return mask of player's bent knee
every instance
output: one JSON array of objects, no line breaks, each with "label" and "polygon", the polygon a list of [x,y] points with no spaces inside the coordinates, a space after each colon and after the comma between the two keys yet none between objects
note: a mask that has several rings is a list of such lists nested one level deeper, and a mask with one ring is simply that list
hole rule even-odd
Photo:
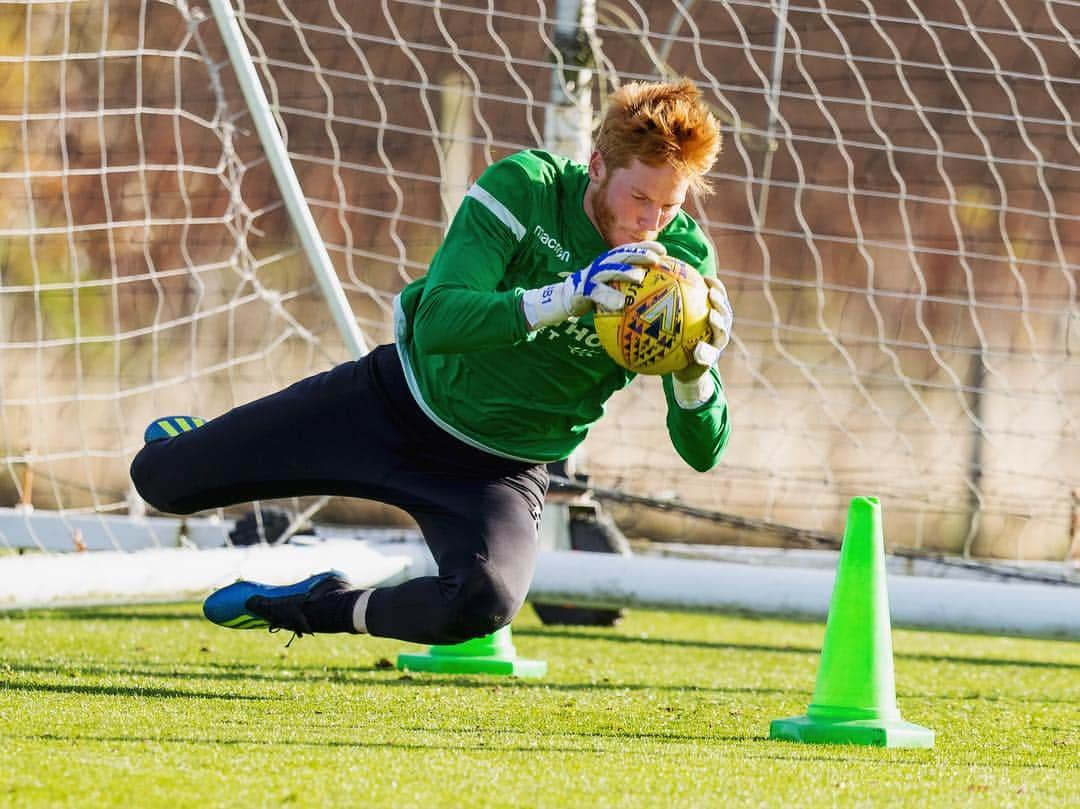
[{"label": "player's bent knee", "polygon": [[507,610],[483,609],[464,609],[457,618],[448,628],[449,632],[458,640],[454,642],[459,642],[488,635],[509,624],[513,616]]},{"label": "player's bent knee", "polygon": [[171,498],[165,493],[170,477],[162,466],[163,460],[158,457],[158,447],[151,444],[143,447],[133,460],[130,470],[131,479],[141,498],[158,511],[176,514],[192,513],[191,509],[178,508]]},{"label": "player's bent knee", "polygon": [[487,561],[479,561],[465,575],[458,592],[451,602],[448,619],[443,629],[446,635],[458,642],[488,635],[509,624],[524,602],[525,593],[513,593],[498,573]]}]

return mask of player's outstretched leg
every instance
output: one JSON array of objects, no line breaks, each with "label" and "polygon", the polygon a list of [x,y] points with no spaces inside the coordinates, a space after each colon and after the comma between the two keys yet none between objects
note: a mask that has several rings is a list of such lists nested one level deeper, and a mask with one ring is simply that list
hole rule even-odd
[{"label": "player's outstretched leg", "polygon": [[215,592],[206,599],[203,606],[204,615],[211,621],[222,626],[238,629],[268,628],[272,631],[284,629],[301,636],[318,632],[351,631],[352,608],[361,591],[351,589],[351,585],[343,573],[336,570],[328,570],[291,585],[274,586],[243,580],[238,581]]},{"label": "player's outstretched leg", "polygon": [[156,420],[146,442],[132,460],[131,479],[141,497],[154,508],[166,513],[185,514],[250,501],[313,495],[365,497],[385,495],[384,458],[398,458],[407,438],[396,425],[397,415],[390,401],[380,393],[381,378],[391,362],[398,363],[398,376],[402,375],[394,345],[378,347],[363,358],[299,381],[280,391],[233,408],[192,429],[171,436],[168,431],[195,424],[184,417]]},{"label": "player's outstretched leg", "polygon": [[156,419],[148,425],[144,433],[144,442],[149,443],[170,438],[195,429],[205,424],[205,419],[193,416],[170,416]]}]

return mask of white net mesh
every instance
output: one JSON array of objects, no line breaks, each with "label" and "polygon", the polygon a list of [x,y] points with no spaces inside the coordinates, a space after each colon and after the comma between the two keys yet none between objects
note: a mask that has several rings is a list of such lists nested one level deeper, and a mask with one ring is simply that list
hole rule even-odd
[{"label": "white net mesh", "polygon": [[[1077,270],[1080,265],[1080,145],[1071,112],[1080,108],[1080,3],[754,2],[601,2],[593,28],[559,25],[563,4],[522,0],[454,3],[384,0],[379,3],[242,2],[238,18],[319,228],[369,342],[390,340],[390,298],[423,272],[463,191],[487,164],[518,149],[550,143],[562,100],[584,86],[595,109],[620,82],[679,74],[695,78],[725,123],[726,147],[712,177],[718,193],[689,206],[711,235],[736,313],[735,339],[722,364],[735,428],[720,468],[703,476],[684,468],[667,444],[657,380],[640,379],[616,400],[587,443],[583,462],[596,483],[761,520],[837,533],[851,495],[881,496],[890,544],[990,556],[1061,559],[1069,552],[1073,491],[1080,481]],[[127,467],[150,417],[176,412],[211,415],[347,357],[295,239],[212,20],[187,2],[104,1],[6,6],[0,60],[0,433],[6,470],[0,498],[63,511],[122,511],[128,507]],[[760,541],[709,522],[618,513],[630,533]],[[337,501],[337,515],[387,516]]]}]

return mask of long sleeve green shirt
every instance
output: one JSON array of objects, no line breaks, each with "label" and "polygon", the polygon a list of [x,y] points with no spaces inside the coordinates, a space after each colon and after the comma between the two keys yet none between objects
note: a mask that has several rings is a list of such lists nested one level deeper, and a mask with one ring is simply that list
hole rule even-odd
[{"label": "long sleeve green shirt", "polygon": [[[565,458],[586,436],[590,426],[603,415],[605,401],[635,377],[606,355],[594,330],[592,313],[530,333],[519,300],[525,290],[557,282],[610,248],[584,212],[583,199],[589,180],[585,166],[541,150],[519,152],[490,166],[468,192],[426,274],[406,287],[395,302],[396,340],[412,393],[426,413],[445,429],[467,443],[507,457],[546,463]],[[675,401],[670,376],[663,379],[669,435],[677,452],[694,469],[705,472],[718,461],[729,434],[726,400],[718,373],[713,369],[717,390],[711,400],[692,410],[683,410]],[[692,218],[683,211],[658,236],[669,252],[707,275],[716,274],[711,245]]]}]

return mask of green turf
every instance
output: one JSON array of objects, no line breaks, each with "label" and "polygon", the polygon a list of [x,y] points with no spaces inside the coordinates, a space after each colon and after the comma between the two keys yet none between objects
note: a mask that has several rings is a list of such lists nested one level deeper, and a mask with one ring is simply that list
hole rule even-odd
[{"label": "green turf", "polygon": [[542,627],[527,607],[513,628],[519,655],[547,660],[550,674],[540,681],[401,673],[389,667],[399,651],[419,648],[393,641],[347,636],[304,637],[285,649],[286,635],[223,630],[201,619],[197,605],[22,613],[0,615],[0,806],[147,807],[228,806],[445,807],[950,806],[1074,806],[1080,784],[1080,644],[896,630],[894,640],[899,705],[905,719],[937,731],[933,751],[803,745],[767,740],[770,719],[804,713],[813,689],[823,625],[727,617],[634,611],[615,629]]}]

